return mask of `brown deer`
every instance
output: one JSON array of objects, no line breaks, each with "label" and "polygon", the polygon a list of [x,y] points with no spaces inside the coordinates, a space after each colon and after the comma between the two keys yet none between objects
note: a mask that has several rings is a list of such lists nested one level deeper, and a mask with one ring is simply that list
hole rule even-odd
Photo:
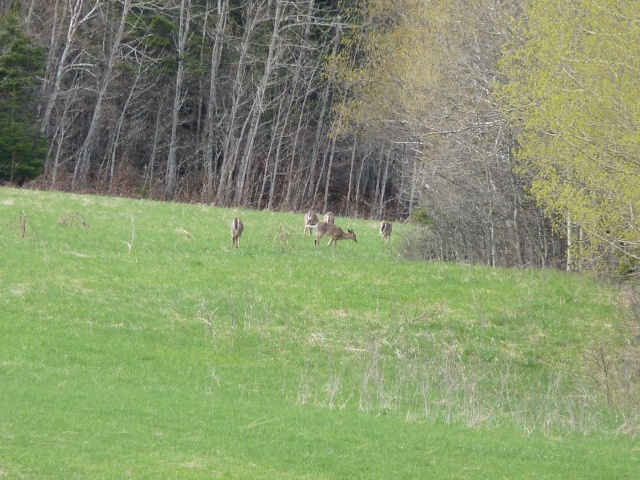
[{"label": "brown deer", "polygon": [[327,245],[328,247],[333,241],[334,245],[334,248],[337,248],[337,241],[340,240],[352,239],[353,241],[357,243],[356,235],[352,229],[349,229],[347,234],[339,227],[326,222],[319,222],[316,227],[316,234],[314,244],[317,247],[321,239],[325,234],[330,236],[332,238]]},{"label": "brown deer", "polygon": [[312,232],[316,227],[318,223],[318,217],[316,213],[311,210],[305,214],[304,221],[304,233],[306,234],[308,232],[310,236]]},{"label": "brown deer", "polygon": [[384,240],[388,241],[390,240],[390,236],[392,232],[392,223],[383,221],[380,227],[380,230],[381,240],[385,241]]},{"label": "brown deer", "polygon": [[243,222],[238,218],[234,218],[231,223],[230,227],[232,242],[233,247],[239,248],[240,244],[240,240],[244,229]]},{"label": "brown deer", "polygon": [[328,223],[333,225],[335,221],[335,217],[333,213],[329,211],[324,214],[323,221],[324,222]]}]

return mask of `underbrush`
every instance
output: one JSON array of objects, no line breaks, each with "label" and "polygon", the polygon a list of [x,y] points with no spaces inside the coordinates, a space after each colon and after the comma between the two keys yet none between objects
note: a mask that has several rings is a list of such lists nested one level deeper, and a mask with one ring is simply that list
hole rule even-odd
[{"label": "underbrush", "polygon": [[[429,422],[461,425],[472,428],[509,427],[528,435],[538,431],[548,436],[620,430],[637,434],[638,368],[637,348],[625,348],[623,335],[609,345],[595,339],[575,353],[583,361],[574,363],[575,358],[554,357],[541,346],[515,343],[511,337],[501,339],[483,332],[488,338],[478,338],[479,333],[448,325],[445,307],[439,305],[386,318],[363,318],[343,312],[332,318],[319,318],[313,314],[292,317],[280,305],[271,305],[258,295],[245,295],[240,298],[226,296],[201,307],[199,314],[212,347],[217,350],[230,348],[239,338],[252,337],[262,344],[263,357],[281,359],[284,351],[296,378],[286,391],[288,399],[300,405],[311,405],[340,410],[355,410],[377,415],[399,415],[411,422]],[[525,324],[527,318],[513,318],[512,322]],[[543,336],[544,332],[534,331],[527,334]],[[495,329],[500,327],[483,325],[479,328]]]}]

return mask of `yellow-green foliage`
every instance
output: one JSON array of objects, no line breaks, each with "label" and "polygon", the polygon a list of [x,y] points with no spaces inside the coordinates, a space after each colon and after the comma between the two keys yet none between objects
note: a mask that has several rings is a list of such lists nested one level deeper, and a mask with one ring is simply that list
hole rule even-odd
[{"label": "yellow-green foliage", "polygon": [[638,43],[640,36],[640,10],[635,0],[615,1],[587,0],[529,0],[500,65],[507,82],[498,89],[505,113],[517,131],[519,169],[530,184],[530,191],[549,215],[561,219],[570,214],[572,221],[588,233],[588,244],[582,243],[583,254],[592,257],[605,249],[623,250],[625,255],[636,256],[640,233],[637,213],[640,208],[640,95]]},{"label": "yellow-green foliage", "polygon": [[348,125],[366,126],[368,134],[377,129],[388,130],[390,121],[399,121],[419,132],[424,128],[425,114],[437,104],[441,107],[442,99],[458,87],[455,80],[462,75],[462,66],[452,60],[463,56],[468,44],[473,41],[473,24],[477,13],[487,2],[482,0],[461,3],[444,0],[404,0],[399,2],[394,0],[372,0],[356,12],[361,18],[361,26],[346,33],[341,52],[329,64],[336,72],[338,80],[345,92],[344,102],[338,104],[338,115],[343,123],[338,129],[344,129]]}]

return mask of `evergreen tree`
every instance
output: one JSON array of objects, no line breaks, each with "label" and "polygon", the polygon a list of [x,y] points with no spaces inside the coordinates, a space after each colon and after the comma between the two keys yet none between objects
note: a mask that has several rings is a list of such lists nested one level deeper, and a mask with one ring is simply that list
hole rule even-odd
[{"label": "evergreen tree", "polygon": [[0,182],[22,183],[41,174],[46,154],[46,141],[38,132],[36,125],[36,98],[34,89],[38,82],[37,77],[41,72],[44,59],[43,49],[33,46],[29,39],[21,30],[15,16],[8,15],[0,21]]}]

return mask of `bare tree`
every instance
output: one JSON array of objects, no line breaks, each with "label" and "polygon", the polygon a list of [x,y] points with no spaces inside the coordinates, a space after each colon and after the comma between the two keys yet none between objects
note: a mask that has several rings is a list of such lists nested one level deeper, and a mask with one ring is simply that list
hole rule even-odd
[{"label": "bare tree", "polygon": [[217,84],[219,80],[219,70],[226,24],[229,7],[229,0],[217,0],[217,18],[214,33],[214,44],[211,52],[210,67],[210,73],[209,96],[207,105],[206,126],[206,137],[204,147],[204,163],[206,175],[206,179],[203,191],[203,198],[206,203],[211,203],[213,199],[213,185],[216,175],[214,167],[214,153],[213,146],[216,141],[215,132],[217,119],[216,115],[217,99]]},{"label": "bare tree", "polygon": [[219,187],[216,196],[216,203],[225,205],[229,203],[232,192],[232,181],[240,149],[241,125],[238,125],[238,116],[243,103],[247,101],[245,94],[246,85],[244,83],[245,74],[248,67],[248,56],[251,45],[252,35],[256,33],[258,23],[262,20],[263,13],[266,9],[266,2],[260,1],[258,2],[248,2],[245,7],[245,15],[243,36],[238,48],[239,52],[236,68],[236,74],[232,86],[230,105],[226,118],[226,133],[223,143],[223,161],[221,166]]},{"label": "bare tree", "polygon": [[81,186],[85,186],[87,175],[89,171],[97,130],[102,117],[105,97],[114,73],[114,66],[118,57],[127,21],[127,17],[131,8],[131,0],[123,0],[122,5],[121,18],[119,26],[112,43],[108,56],[105,70],[102,74],[98,90],[98,95],[91,120],[88,132],[80,149],[73,177],[72,190],[76,188],[76,182]]},{"label": "bare tree", "polygon": [[[77,58],[81,55],[74,56],[74,61],[70,61],[70,57],[76,48],[77,35],[80,27],[95,17],[100,6],[100,0],[94,0],[90,2],[83,0],[59,0],[54,3],[54,22],[51,27],[50,46],[51,52],[47,66],[47,74],[43,83],[43,91],[46,101],[40,127],[41,133],[46,133],[50,128],[50,117],[61,90],[63,78],[70,72],[76,69],[84,68],[85,64]],[[63,47],[59,57],[55,54],[60,43],[59,32],[63,23],[67,23]],[[60,7],[59,6],[61,1],[62,17],[58,18]]]},{"label": "bare tree", "polygon": [[277,59],[278,51],[277,47],[279,38],[281,19],[282,19],[284,0],[275,0],[275,10],[273,24],[273,31],[271,37],[266,61],[265,62],[263,74],[256,91],[250,115],[249,131],[245,143],[244,151],[240,160],[237,176],[235,194],[235,204],[241,204],[245,195],[245,185],[247,176],[247,172],[253,151],[254,143],[264,105],[265,93]]},{"label": "bare tree", "polygon": [[172,199],[175,195],[177,187],[177,129],[180,116],[180,110],[182,105],[184,73],[185,53],[190,33],[191,13],[191,0],[181,0],[180,7],[180,14],[179,19],[180,23],[177,41],[177,45],[178,65],[176,75],[174,97],[171,121],[171,133],[165,181],[165,199]]}]

